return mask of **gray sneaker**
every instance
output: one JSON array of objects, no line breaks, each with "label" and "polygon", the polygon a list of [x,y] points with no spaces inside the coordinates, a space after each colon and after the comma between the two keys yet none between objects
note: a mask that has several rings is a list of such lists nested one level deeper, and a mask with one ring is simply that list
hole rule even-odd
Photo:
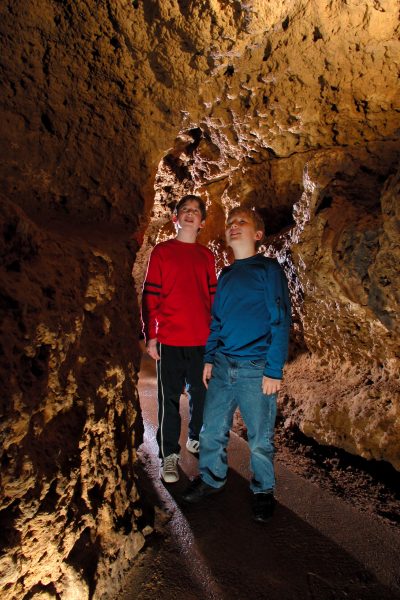
[{"label": "gray sneaker", "polygon": [[164,459],[162,465],[160,469],[160,477],[167,483],[173,483],[178,481],[179,479],[178,465],[179,457],[177,454],[171,454]]}]

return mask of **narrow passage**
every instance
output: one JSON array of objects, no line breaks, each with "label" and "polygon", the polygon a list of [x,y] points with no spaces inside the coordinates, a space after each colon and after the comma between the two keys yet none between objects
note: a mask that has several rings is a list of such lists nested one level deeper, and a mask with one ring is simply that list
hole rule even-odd
[{"label": "narrow passage", "polygon": [[251,522],[248,483],[248,451],[246,442],[231,432],[228,451],[230,470],[226,491],[193,507],[182,506],[179,499],[189,480],[197,474],[197,459],[186,451],[187,400],[183,397],[181,411],[184,424],[181,440],[180,482],[167,486],[159,480],[159,463],[155,438],[157,422],[157,400],[154,362],[144,353],[139,384],[139,390],[145,426],[144,442],[139,452],[143,479],[142,492],[155,508],[155,532],[148,539],[148,546],[128,575],[119,600],[317,600],[400,600],[400,535],[368,515],[361,512],[277,463],[277,508],[273,518],[267,525]]}]

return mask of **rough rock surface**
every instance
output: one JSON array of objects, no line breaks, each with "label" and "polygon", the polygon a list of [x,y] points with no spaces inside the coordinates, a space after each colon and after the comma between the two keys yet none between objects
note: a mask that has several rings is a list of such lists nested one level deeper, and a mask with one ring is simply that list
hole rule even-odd
[{"label": "rough rock surface", "polygon": [[307,350],[294,358],[288,369],[285,413],[300,423],[303,432],[321,442],[339,447],[366,458],[384,459],[400,470],[400,439],[399,435],[400,413],[398,300],[399,296],[398,266],[393,263],[399,249],[399,222],[398,217],[399,183],[398,174],[387,179],[377,206],[365,207],[361,198],[361,205],[342,193],[329,197],[329,202],[319,210],[305,227],[300,242],[292,248],[304,292],[303,315],[304,337]]},{"label": "rough rock surface", "polygon": [[367,458],[384,459],[400,469],[399,419],[400,415],[398,288],[399,214],[398,166],[399,162],[398,109],[394,64],[399,65],[400,49],[395,37],[397,8],[390,2],[317,3],[291,3],[254,7],[229,49],[214,51],[208,78],[199,87],[201,108],[188,107],[180,134],[161,162],[156,176],[154,216],[136,265],[137,281],[153,244],[172,235],[165,208],[172,208],[180,193],[196,189],[209,200],[210,222],[199,238],[217,253],[219,268],[229,260],[223,237],[223,220],[227,209],[240,202],[259,208],[270,234],[264,251],[279,258],[287,272],[292,293],[295,317],[292,356],[286,371],[286,387],[281,399],[282,411],[305,432],[321,443],[332,444]]},{"label": "rough rock surface", "polygon": [[4,551],[0,554],[2,598],[109,597],[118,586],[119,573],[144,542],[140,521],[140,504],[134,478],[135,448],[140,442],[141,428],[135,384],[139,364],[138,309],[129,275],[138,247],[144,242],[134,270],[138,290],[150,247],[171,233],[168,214],[182,191],[202,192],[209,204],[209,222],[201,240],[215,250],[219,268],[229,259],[222,234],[226,209],[240,202],[260,208],[270,235],[264,251],[278,256],[287,271],[294,300],[295,327],[282,404],[286,417],[314,438],[368,458],[384,459],[400,469],[398,309],[399,220],[398,65],[398,0],[251,0],[243,2],[236,0],[80,0],[5,0],[0,7],[2,93],[0,107],[2,256],[1,260],[3,388],[1,435],[3,444],[0,504]]},{"label": "rough rock surface", "polygon": [[28,591],[39,597],[89,598],[96,587],[98,596],[106,595],[109,578],[117,581],[125,566],[136,554],[145,541],[140,525],[141,511],[134,473],[136,450],[142,434],[136,387],[138,350],[124,344],[127,330],[134,337],[136,329],[129,275],[129,253],[114,247],[108,231],[84,240],[66,227],[44,231],[28,219],[23,211],[2,198],[0,223],[2,232],[1,293],[2,340],[2,464],[0,512],[2,552],[0,556],[2,598],[23,598]]}]

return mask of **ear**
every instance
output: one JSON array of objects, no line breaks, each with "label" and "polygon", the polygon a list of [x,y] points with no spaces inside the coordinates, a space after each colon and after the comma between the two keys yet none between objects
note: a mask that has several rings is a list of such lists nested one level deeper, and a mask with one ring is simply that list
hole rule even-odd
[{"label": "ear", "polygon": [[261,240],[263,236],[263,232],[261,231],[256,231],[255,234],[255,240],[257,241]]},{"label": "ear", "polygon": [[176,214],[175,212],[172,216],[172,221],[175,225],[177,223],[178,219]]},{"label": "ear", "polygon": [[199,226],[199,230],[200,229],[204,228],[205,224],[205,223],[204,219],[203,222],[202,220]]}]

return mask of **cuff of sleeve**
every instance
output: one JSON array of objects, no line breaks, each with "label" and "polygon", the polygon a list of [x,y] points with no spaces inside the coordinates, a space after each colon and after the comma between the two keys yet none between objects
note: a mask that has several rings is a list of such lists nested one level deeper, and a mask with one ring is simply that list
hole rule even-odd
[{"label": "cuff of sleeve", "polygon": [[264,376],[268,377],[272,379],[282,380],[283,379],[283,375],[282,370],[272,369],[268,368],[264,370]]},{"label": "cuff of sleeve", "polygon": [[157,337],[157,332],[154,330],[150,330],[147,332],[146,339],[148,341],[152,339],[156,339]]}]

